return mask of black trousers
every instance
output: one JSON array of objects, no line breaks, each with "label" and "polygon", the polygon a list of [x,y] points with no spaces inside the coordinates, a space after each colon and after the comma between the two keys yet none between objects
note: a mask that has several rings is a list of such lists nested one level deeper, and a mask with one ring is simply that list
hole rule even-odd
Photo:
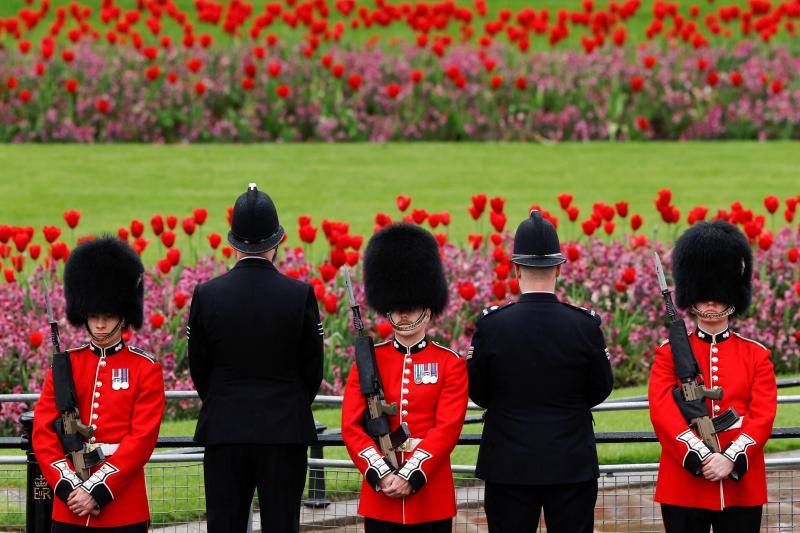
[{"label": "black trousers", "polygon": [[147,533],[148,529],[148,523],[146,522],[122,526],[105,528],[94,528],[52,521],[51,533],[81,533],[85,532],[98,533]]},{"label": "black trousers", "polygon": [[597,497],[597,480],[572,484],[544,485],[513,485],[490,483],[485,483],[485,511],[490,533],[533,533],[537,531],[541,513],[543,509],[548,533],[592,533],[594,526],[594,510]]},{"label": "black trousers", "polygon": [[307,445],[232,444],[208,446],[205,451],[204,467],[208,533],[237,533],[246,531],[250,507],[256,490],[259,498],[262,531],[266,533],[286,533],[299,531],[300,506],[307,473]]},{"label": "black trousers", "polygon": [[448,519],[432,522],[410,525],[400,524],[378,520],[370,518],[365,518],[365,533],[451,533],[452,529],[452,519]]},{"label": "black trousers", "polygon": [[661,504],[664,525],[667,533],[709,533],[713,525],[713,533],[756,533],[760,531],[762,512],[762,506],[746,507],[731,507],[718,511]]}]

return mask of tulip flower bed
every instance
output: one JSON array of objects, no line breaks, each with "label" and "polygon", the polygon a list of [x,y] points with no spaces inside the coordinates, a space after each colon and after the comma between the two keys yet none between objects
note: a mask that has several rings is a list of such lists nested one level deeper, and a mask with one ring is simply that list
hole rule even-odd
[{"label": "tulip flower bed", "polygon": [[[800,283],[798,279],[798,230],[795,226],[798,198],[765,197],[763,207],[753,210],[737,202],[725,209],[694,208],[682,212],[673,202],[672,193],[667,189],[659,191],[653,203],[668,240],[656,242],[641,233],[642,214],[630,212],[627,202],[578,207],[569,193],[557,196],[559,211],[542,211],[560,229],[564,254],[568,257],[558,289],[560,299],[591,308],[601,315],[618,386],[645,383],[654,347],[664,338],[663,305],[652,265],[652,251],[661,251],[667,270],[672,239],[685,225],[712,218],[725,219],[739,225],[753,244],[756,265],[752,308],[735,326],[745,336],[755,338],[773,350],[773,359],[778,372],[797,372],[800,368]],[[141,330],[128,334],[130,343],[157,354],[163,365],[168,389],[191,389],[184,332],[193,286],[222,273],[233,264],[232,252],[218,233],[202,234],[208,215],[207,209],[197,208],[187,217],[154,215],[148,222],[135,220],[118,229],[117,235],[141,253],[148,249],[160,259],[146,268],[146,324]],[[63,264],[75,242],[92,236],[74,237],[80,223],[80,211],[64,212],[64,225],[35,229],[0,225],[0,259],[5,282],[0,288],[0,392],[38,391],[50,352],[41,283],[43,276],[49,279],[56,316],[64,317],[63,291],[58,277]],[[402,220],[428,227],[438,239],[450,284],[450,302],[445,312],[432,323],[431,336],[465,354],[476,318],[484,307],[513,300],[520,292],[509,261],[513,243],[504,198],[475,195],[466,209],[477,224],[464,243],[449,240],[450,212],[431,212],[415,205],[411,196],[397,196],[397,214],[379,213],[374,216],[375,229]],[[301,215],[294,230],[303,246],[283,246],[276,264],[284,274],[313,284],[325,325],[326,366],[322,393],[340,394],[352,360],[353,333],[339,269],[347,265],[357,271],[367,236],[351,234],[348,222],[321,220]],[[391,336],[391,327],[382,317],[366,312],[364,323],[377,340]],[[75,346],[85,340],[85,331],[64,326],[61,320],[64,346]],[[3,404],[0,419],[9,424],[24,406]],[[170,415],[193,415],[196,404],[169,404]],[[312,261],[314,246],[325,249],[324,261]],[[356,297],[364,304],[363,287],[356,282]],[[778,227],[775,217],[782,213],[784,225]]]},{"label": "tulip flower bed", "polygon": [[[536,141],[637,139],[792,139],[800,137],[800,89],[797,82],[800,58],[790,45],[800,8],[796,1],[775,4],[754,0],[746,6],[703,7],[703,18],[698,5],[655,2],[646,29],[638,28],[643,46],[628,46],[627,20],[642,17],[640,0],[597,6],[590,0],[573,9],[502,9],[490,13],[484,2],[399,5],[379,1],[376,8],[358,5],[356,0],[264,3],[198,1],[192,7],[152,0],[138,2],[138,8],[122,9],[112,0],[104,0],[98,13],[78,3],[56,8],[44,0],[0,21],[0,136],[3,142],[192,142],[456,140],[513,140]],[[399,26],[410,32],[414,38],[388,46],[375,45],[383,31]],[[346,32],[374,32],[365,44],[341,41]],[[234,37],[226,47],[216,44],[207,27]],[[33,41],[30,35],[49,24],[49,32]],[[531,41],[550,43],[545,49],[531,47]],[[580,34],[578,46],[561,45]],[[784,36],[784,44],[764,43]]]}]

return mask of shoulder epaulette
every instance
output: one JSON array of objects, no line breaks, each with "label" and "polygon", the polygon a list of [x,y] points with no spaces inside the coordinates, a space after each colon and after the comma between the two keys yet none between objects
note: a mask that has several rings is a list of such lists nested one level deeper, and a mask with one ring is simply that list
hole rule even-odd
[{"label": "shoulder epaulette", "polygon": [[129,351],[133,353],[141,356],[147,359],[152,363],[157,362],[156,357],[151,354],[145,351],[134,346],[128,346]]},{"label": "shoulder epaulette", "polygon": [[575,309],[585,314],[595,320],[598,326],[602,324],[602,319],[599,314],[598,314],[593,310],[579,306],[576,306],[566,302],[559,302],[573,309]]},{"label": "shoulder epaulette", "polygon": [[433,344],[438,347],[451,353],[458,358],[461,358],[460,354],[454,350],[439,343],[435,341],[432,341]]},{"label": "shoulder epaulette", "polygon": [[513,306],[517,302],[510,302],[501,306],[495,305],[485,308],[479,316],[479,318],[482,318]]},{"label": "shoulder epaulette", "polygon": [[392,341],[390,340],[384,340],[384,341],[374,345],[376,348],[387,344]]},{"label": "shoulder epaulette", "polygon": [[88,347],[90,343],[86,343],[82,345],[74,348],[68,349],[67,348],[66,352],[73,352],[82,350]]},{"label": "shoulder epaulette", "polygon": [[660,348],[665,346],[670,343],[670,341],[669,339],[665,339],[660,343],[658,347]]},{"label": "shoulder epaulette", "polygon": [[743,340],[754,344],[758,346],[767,351],[769,351],[769,349],[765,346],[757,341],[754,340],[743,336],[736,332],[733,332],[736,336]]}]

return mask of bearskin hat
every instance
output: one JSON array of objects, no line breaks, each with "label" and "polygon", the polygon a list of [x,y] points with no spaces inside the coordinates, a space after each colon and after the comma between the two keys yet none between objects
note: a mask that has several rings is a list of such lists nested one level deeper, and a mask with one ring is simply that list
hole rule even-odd
[{"label": "bearskin hat", "polygon": [[79,244],[71,253],[66,263],[64,273],[64,287],[66,302],[66,312],[68,321],[76,327],[84,325],[90,313],[101,313],[117,315],[123,318],[127,324],[137,329],[141,327],[143,322],[143,298],[144,294],[143,279],[144,268],[138,254],[125,242],[109,235]]},{"label": "bearskin hat", "polygon": [[429,308],[434,316],[445,310],[448,299],[448,287],[436,239],[426,230],[408,223],[401,223],[387,226],[372,236],[366,248],[364,259],[364,279],[367,303],[376,311],[383,314],[393,311],[407,311],[419,308]]},{"label": "bearskin hat", "polygon": [[747,239],[739,229],[728,222],[719,220],[711,222],[700,222],[683,233],[676,242],[672,257],[673,276],[676,288],[676,303],[680,308],[689,309],[693,304],[703,301],[715,301],[735,307],[735,314],[744,313],[749,306],[751,297],[752,261],[752,251]]}]

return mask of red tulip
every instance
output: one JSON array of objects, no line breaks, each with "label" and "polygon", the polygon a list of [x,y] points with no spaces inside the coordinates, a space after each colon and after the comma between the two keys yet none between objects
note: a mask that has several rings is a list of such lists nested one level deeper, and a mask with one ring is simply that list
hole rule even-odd
[{"label": "red tulip", "polygon": [[621,280],[616,280],[614,284],[615,288],[616,291],[621,292],[625,292],[628,288],[626,284]]},{"label": "red tulip", "polygon": [[267,70],[269,75],[274,78],[275,77],[279,76],[281,72],[281,66],[280,64],[276,62],[271,62],[273,63],[270,63]]},{"label": "red tulip", "polygon": [[523,91],[527,88],[527,81],[525,77],[519,76],[521,77],[517,77],[515,81],[515,85],[518,90]]},{"label": "red tulip", "polygon": [[160,237],[163,245],[168,248],[172,247],[175,241],[175,234],[171,231],[168,230],[163,232]]},{"label": "red tulip", "polygon": [[492,211],[496,213],[502,213],[503,211],[506,200],[499,197],[494,197],[496,198],[492,198],[490,203]]},{"label": "red tulip", "polygon": [[767,252],[771,247],[774,240],[772,235],[770,231],[766,230],[758,237],[758,244],[761,249]]},{"label": "red tulip", "polygon": [[298,225],[301,227],[308,225],[310,225],[312,221],[312,217],[308,215],[300,215],[298,218]]},{"label": "red tulip", "polygon": [[635,93],[641,91],[643,87],[644,83],[644,79],[640,76],[633,76],[630,80],[630,86],[631,90]]},{"label": "red tulip", "polygon": [[567,193],[559,194],[557,198],[562,209],[567,210],[571,206],[573,199],[573,195]]},{"label": "red tulip", "polygon": [[278,85],[275,91],[276,95],[281,99],[285,99],[289,97],[291,94],[291,90],[289,86],[284,84],[280,84],[282,85]]},{"label": "red tulip", "polygon": [[598,226],[596,222],[592,218],[581,223],[582,231],[586,236],[590,236],[594,233]]},{"label": "red tulip", "polygon": [[774,80],[771,84],[771,89],[774,94],[779,94],[783,89],[783,82],[780,80]]},{"label": "red tulip", "polygon": [[738,72],[734,71],[729,74],[729,79],[732,85],[736,87],[740,86],[742,82],[742,75]]},{"label": "red tulip", "polygon": [[483,213],[487,204],[488,198],[486,194],[479,194],[472,197],[472,203],[475,209],[479,215]]},{"label": "red tulip", "polygon": [[168,274],[172,268],[172,263],[167,259],[162,259],[158,260],[157,265],[157,266],[159,270],[160,270],[162,274]]},{"label": "red tulip", "polygon": [[647,118],[642,116],[637,116],[636,119],[636,126],[638,130],[643,131],[648,131],[650,128],[650,124]]},{"label": "red tulip", "polygon": [[318,269],[322,278],[325,282],[332,280],[336,275],[338,269],[329,263],[324,263],[318,267]]},{"label": "red tulip", "polygon": [[505,280],[508,276],[510,272],[510,264],[506,263],[496,264],[493,270],[495,273],[498,280]]},{"label": "red tulip", "polygon": [[[61,233],[60,229],[55,226],[44,226],[42,230],[44,236],[46,241],[51,244],[58,239]],[[8,241],[2,241],[2,238],[0,238],[0,241],[4,242]]]},{"label": "red tulip", "polygon": [[797,248],[792,248],[787,251],[787,256],[788,260],[792,263],[797,263],[800,256],[800,250],[799,252]]},{"label": "red tulip", "polygon": [[139,238],[142,234],[144,230],[144,226],[142,222],[138,220],[133,220],[130,227],[131,231],[131,235],[135,238]]},{"label": "red tulip", "polygon": [[764,199],[764,204],[766,208],[770,214],[774,214],[777,210],[780,204],[779,200],[775,195],[769,196]]},{"label": "red tulip", "polygon": [[69,255],[69,250],[66,244],[62,242],[57,242],[52,244],[51,249],[51,255],[54,260],[66,260]]},{"label": "red tulip", "polygon": [[398,208],[401,212],[405,212],[408,208],[412,201],[412,198],[407,196],[399,195],[396,199],[397,204]]},{"label": "red tulip", "polygon": [[182,224],[183,231],[190,236],[194,233],[195,229],[195,221],[193,217],[188,217],[183,219]]},{"label": "red tulip", "polygon": [[482,213],[473,205],[468,208],[468,211],[473,219],[474,220],[478,220],[480,217]]},{"label": "red tulip", "polygon": [[362,82],[362,79],[360,75],[356,74],[353,74],[349,76],[348,81],[348,86],[349,86],[351,90],[356,91],[360,86]]},{"label": "red tulip", "polygon": [[172,266],[177,266],[180,261],[180,256],[181,256],[179,248],[172,248],[167,251],[166,257]]},{"label": "red tulip", "polygon": [[572,206],[571,204],[566,210],[568,217],[571,222],[575,222],[578,219],[580,210],[577,206]]},{"label": "red tulip", "polygon": [[435,229],[440,224],[440,220],[438,214],[436,213],[431,213],[428,217],[428,222],[432,229]]},{"label": "red tulip", "polygon": [[337,297],[332,293],[327,293],[323,299],[323,303],[326,311],[329,314],[333,314],[337,312],[339,303]]},{"label": "red tulip", "polygon": [[128,229],[124,227],[120,227],[118,230],[118,238],[121,240],[127,241],[129,238],[129,233]]},{"label": "red tulip", "polygon": [[492,290],[494,295],[497,300],[501,300],[505,297],[507,292],[507,288],[505,282],[500,280],[493,281]]},{"label": "red tulip", "polygon": [[174,215],[170,215],[166,217],[166,223],[168,228],[172,230],[177,226],[178,221],[178,217]]},{"label": "red tulip", "polygon": [[631,267],[625,268],[621,277],[622,281],[627,284],[630,285],[634,283],[636,279],[636,272],[635,268]]},{"label": "red tulip", "polygon": [[345,251],[336,249],[331,251],[330,256],[330,261],[333,266],[338,269],[342,266],[347,263],[347,257]]},{"label": "red tulip", "polygon": [[670,189],[663,189],[658,191],[658,197],[656,201],[656,207],[663,207],[668,206],[671,202],[672,197],[672,193]]},{"label": "red tulip", "polygon": [[641,227],[643,223],[643,219],[641,215],[637,214],[634,214],[631,218],[630,223],[631,229],[635,232]]},{"label": "red tulip", "polygon": [[8,284],[9,283],[13,283],[17,280],[15,280],[15,275],[14,270],[10,268],[6,268],[4,271],[5,278]]},{"label": "red tulip", "polygon": [[80,211],[74,210],[69,210],[64,213],[64,219],[68,226],[73,229],[78,225],[81,215]]},{"label": "red tulip", "polygon": [[495,210],[490,213],[490,222],[497,232],[502,232],[505,226],[507,219],[506,214],[496,212]]},{"label": "red tulip", "polygon": [[615,229],[615,223],[611,221],[607,221],[603,223],[603,228],[606,234],[609,235],[613,234],[613,233]]},{"label": "red tulip", "polygon": [[577,261],[580,257],[580,252],[577,246],[573,244],[568,244],[566,250],[566,254],[568,261],[572,262]]},{"label": "red tulip", "polygon": [[791,224],[793,221],[796,212],[788,208],[784,211],[784,217],[787,223]]},{"label": "red tulip", "polygon": [[441,223],[445,226],[446,226],[450,225],[451,217],[449,212],[443,212],[438,214],[439,219]]},{"label": "red tulip", "polygon": [[228,259],[233,255],[233,249],[229,246],[224,246],[221,250],[224,257]]},{"label": "red tulip", "polygon": [[41,332],[36,331],[29,334],[28,339],[30,346],[35,349],[39,348],[43,342],[44,338]]},{"label": "red tulip", "polygon": [[648,55],[643,58],[643,62],[644,66],[648,69],[652,69],[656,64],[656,59],[653,55]]},{"label": "red tulip", "polygon": [[203,65],[202,61],[198,58],[192,58],[187,61],[187,66],[190,71],[194,73],[196,73],[201,69]]},{"label": "red tulip", "polygon": [[375,217],[375,224],[382,228],[392,223],[392,219],[387,214],[383,213],[378,213]]},{"label": "red tulip", "polygon": [[200,96],[202,96],[206,91],[207,87],[205,83],[201,81],[199,81],[195,83],[194,88],[196,94]]},{"label": "red tulip", "polygon": [[472,234],[468,235],[468,240],[471,245],[473,250],[477,250],[481,245],[483,240],[483,235],[479,234]]},{"label": "red tulip", "polygon": [[472,300],[476,294],[476,289],[473,283],[469,282],[464,282],[459,285],[458,290],[460,297],[467,301]]},{"label": "red tulip", "polygon": [[491,242],[496,246],[498,246],[503,243],[503,238],[501,234],[497,233],[494,233],[490,234],[490,238]]},{"label": "red tulip", "polygon": [[205,208],[197,208],[193,210],[193,217],[195,224],[202,226],[207,219],[208,213]]},{"label": "red tulip", "polygon": [[153,233],[157,236],[161,235],[164,230],[164,222],[163,218],[160,214],[156,214],[151,218],[150,222]]},{"label": "red tulip", "polygon": [[186,305],[187,301],[187,295],[182,292],[178,292],[174,294],[173,300],[174,298],[174,303],[177,309],[182,309]]},{"label": "red tulip", "polygon": [[393,333],[393,329],[390,323],[384,320],[384,321],[379,322],[375,325],[377,332],[381,338],[388,338]]},{"label": "red tulip", "polygon": [[141,255],[145,250],[149,244],[150,241],[142,237],[138,237],[133,241],[132,245],[133,249],[137,252],[138,255]]},{"label": "red tulip", "polygon": [[165,321],[165,317],[161,314],[157,313],[150,314],[150,322],[153,329],[157,329],[161,328]]},{"label": "red tulip", "polygon": [[37,244],[33,244],[35,245],[30,245],[28,250],[31,258],[34,261],[38,259],[41,253],[41,246]]},{"label": "red tulip", "polygon": [[427,219],[429,215],[425,209],[414,209],[411,214],[412,218],[417,225],[421,224]]},{"label": "red tulip", "polygon": [[210,233],[207,238],[212,249],[216,250],[219,246],[221,242],[222,238],[220,234],[218,233]]},{"label": "red tulip", "polygon": [[18,252],[23,252],[26,248],[30,241],[30,238],[28,234],[24,232],[17,232],[13,239],[15,245]]}]

